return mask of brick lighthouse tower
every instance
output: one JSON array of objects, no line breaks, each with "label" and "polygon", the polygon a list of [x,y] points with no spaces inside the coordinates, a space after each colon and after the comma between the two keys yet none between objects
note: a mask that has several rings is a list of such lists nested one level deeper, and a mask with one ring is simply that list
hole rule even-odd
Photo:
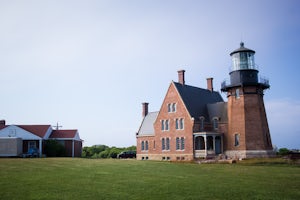
[{"label": "brick lighthouse tower", "polygon": [[239,158],[264,157],[268,157],[273,155],[272,145],[263,98],[264,90],[270,87],[268,79],[259,78],[258,74],[259,72],[255,64],[254,59],[255,51],[244,47],[244,43],[240,42],[240,47],[231,53],[230,55],[232,59],[232,65],[230,73],[230,82],[224,81],[221,86],[221,91],[227,92],[228,102],[228,131],[225,135],[224,140],[225,153],[227,156]]}]

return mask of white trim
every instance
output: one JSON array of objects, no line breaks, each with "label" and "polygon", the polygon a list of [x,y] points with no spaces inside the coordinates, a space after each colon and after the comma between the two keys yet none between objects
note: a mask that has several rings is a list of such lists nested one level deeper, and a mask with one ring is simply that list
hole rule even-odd
[{"label": "white trim", "polygon": [[23,139],[21,140],[38,140],[42,139],[42,138],[34,134],[19,127],[15,125],[10,125],[5,128],[1,130],[0,131],[0,137],[8,137],[10,136],[12,131],[10,130],[13,130],[15,136],[13,137],[18,137]]}]

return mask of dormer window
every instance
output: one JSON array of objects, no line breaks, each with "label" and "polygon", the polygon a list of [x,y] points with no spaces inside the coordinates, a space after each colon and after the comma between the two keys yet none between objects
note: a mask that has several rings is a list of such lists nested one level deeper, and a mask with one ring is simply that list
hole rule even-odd
[{"label": "dormer window", "polygon": [[216,117],[214,118],[213,118],[212,122],[213,124],[213,128],[214,130],[218,129],[218,123],[219,121],[217,117]]},{"label": "dormer window", "polygon": [[200,118],[200,130],[203,131],[204,129],[204,121],[205,119],[202,115]]}]

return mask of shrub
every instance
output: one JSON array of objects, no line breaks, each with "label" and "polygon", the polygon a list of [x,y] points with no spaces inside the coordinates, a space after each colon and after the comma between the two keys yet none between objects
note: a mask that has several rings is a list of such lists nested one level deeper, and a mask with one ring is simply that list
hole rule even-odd
[{"label": "shrub", "polygon": [[47,140],[45,143],[45,151],[44,151],[48,158],[49,157],[61,157],[65,156],[65,147],[60,143],[56,140]]},{"label": "shrub", "polygon": [[278,155],[283,156],[288,155],[290,151],[289,149],[285,148],[280,148],[278,151]]}]

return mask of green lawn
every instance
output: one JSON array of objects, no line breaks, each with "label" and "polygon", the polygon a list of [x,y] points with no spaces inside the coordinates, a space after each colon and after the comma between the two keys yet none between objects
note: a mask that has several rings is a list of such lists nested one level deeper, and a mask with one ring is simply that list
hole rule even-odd
[{"label": "green lawn", "polygon": [[129,200],[134,199],[231,199],[300,199],[300,169],[299,165],[294,165],[284,164],[280,161],[272,162],[248,161],[236,164],[199,164],[144,161],[129,160],[95,159],[51,158],[43,158],[41,159],[0,159],[0,200],[5,199],[9,200],[18,199],[66,199],[70,200],[83,199],[125,199]]}]

